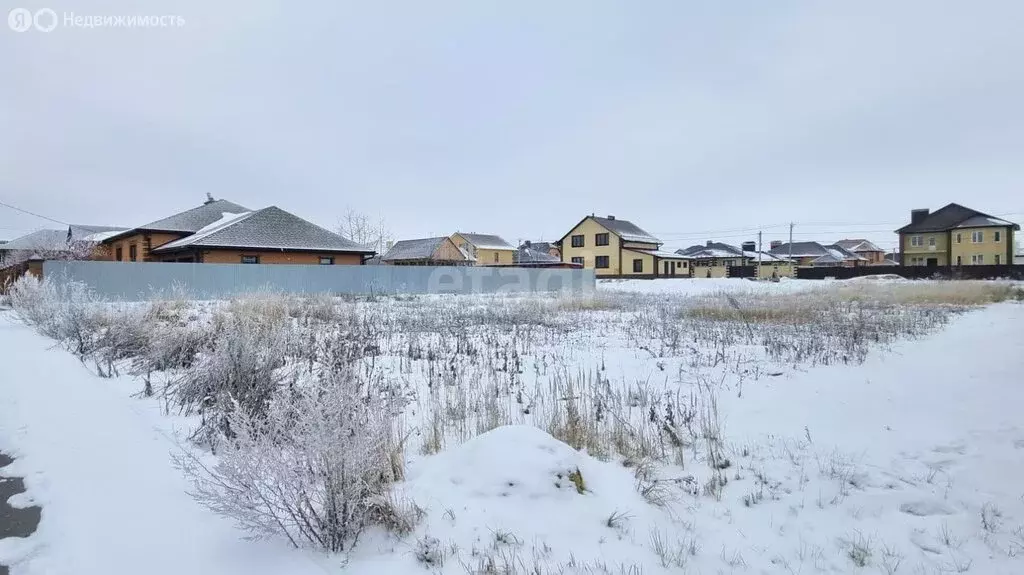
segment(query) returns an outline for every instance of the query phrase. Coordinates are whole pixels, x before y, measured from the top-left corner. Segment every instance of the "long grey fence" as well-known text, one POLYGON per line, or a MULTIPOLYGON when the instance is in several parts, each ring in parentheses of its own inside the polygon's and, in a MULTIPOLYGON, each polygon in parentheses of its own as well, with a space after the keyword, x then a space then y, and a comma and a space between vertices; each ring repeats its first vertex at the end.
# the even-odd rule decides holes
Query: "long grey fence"
POLYGON ((131 301, 145 300, 171 290, 182 290, 194 298, 215 299, 263 290, 296 294, 326 293, 331 294, 446 294, 509 293, 559 291, 588 292, 595 288, 594 270, 547 268, 453 267, 389 266, 385 265, 344 266, 253 264, 138 263, 89 261, 45 261, 43 267, 43 276, 58 282, 81 281, 99 295, 112 300, 131 301))

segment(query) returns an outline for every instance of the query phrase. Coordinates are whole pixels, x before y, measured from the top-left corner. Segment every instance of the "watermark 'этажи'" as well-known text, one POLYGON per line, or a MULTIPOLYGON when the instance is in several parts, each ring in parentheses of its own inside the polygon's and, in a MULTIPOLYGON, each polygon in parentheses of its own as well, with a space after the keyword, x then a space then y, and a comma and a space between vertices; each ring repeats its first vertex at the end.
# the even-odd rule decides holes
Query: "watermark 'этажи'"
POLYGON ((84 15, 67 12, 58 13, 51 8, 44 8, 33 11, 26 8, 13 8, 8 14, 8 26, 16 32, 26 32, 33 29, 42 32, 50 32, 59 27, 72 28, 167 28, 184 26, 185 20, 182 16, 174 15, 84 15))

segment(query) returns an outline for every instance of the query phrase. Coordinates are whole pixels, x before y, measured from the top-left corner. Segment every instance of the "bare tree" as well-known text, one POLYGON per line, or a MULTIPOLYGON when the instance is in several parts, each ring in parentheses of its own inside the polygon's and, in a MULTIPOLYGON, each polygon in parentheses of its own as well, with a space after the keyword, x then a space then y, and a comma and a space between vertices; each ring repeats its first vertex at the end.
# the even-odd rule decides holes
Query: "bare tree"
POLYGON ((386 252, 388 242, 392 240, 392 236, 383 217, 374 220, 365 214, 348 207, 337 225, 337 233, 350 240, 373 249, 378 253, 386 252))
POLYGON ((4 252, 0 260, 0 269, 18 265, 33 259, 50 260, 86 260, 100 257, 105 249, 97 242, 89 240, 73 239, 69 235, 69 239, 63 242, 48 241, 47 238, 42 238, 31 245, 4 252))

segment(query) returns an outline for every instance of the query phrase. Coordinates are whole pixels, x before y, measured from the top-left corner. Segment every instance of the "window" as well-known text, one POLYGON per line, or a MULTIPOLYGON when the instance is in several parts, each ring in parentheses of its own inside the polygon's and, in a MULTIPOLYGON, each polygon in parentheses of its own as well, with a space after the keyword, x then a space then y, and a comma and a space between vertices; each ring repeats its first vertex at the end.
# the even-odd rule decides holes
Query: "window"
POLYGON ((571 238, 571 246, 575 248, 585 247, 585 235, 573 235, 571 238))
POLYGON ((633 259, 633 273, 643 273, 643 259, 633 259))
POLYGON ((334 265, 334 257, 332 256, 321 256, 319 259, 319 264, 322 265, 334 265))
POLYGON ((958 255, 956 258, 956 264, 957 266, 961 266, 962 264, 962 257, 958 255))
POLYGON ((609 233, 600 233, 595 235, 595 246, 605 246, 609 245, 609 233))
POLYGON ((984 258, 983 254, 980 254, 976 255, 972 255, 972 264, 977 265, 982 265, 984 262, 984 258))
POLYGON ((595 256, 595 268, 600 269, 607 269, 610 267, 609 260, 609 256, 595 256))
POLYGON ((1001 232, 999 231, 994 231, 994 237, 993 241, 996 242, 1000 242, 1001 240, 1001 232))
POLYGON ((688 263, 687 261, 683 261, 681 264, 681 265, 683 268, 687 268, 688 267, 688 263))
POLYGON ((118 261, 123 261, 123 254, 122 247, 118 246, 115 251, 115 260, 118 261))
POLYGON ((241 255, 241 264, 259 264, 259 256, 251 255, 241 255))
POLYGON ((137 261, 137 248, 135 244, 131 244, 129 247, 129 260, 133 262, 137 261))
POLYGON ((975 231, 973 232, 972 233, 972 243, 983 243, 983 231, 975 231))
POLYGON ((499 255, 496 251, 493 256, 493 262, 495 263, 499 263, 499 255))
POLYGON ((910 240, 910 245, 913 247, 919 247, 923 246, 923 237, 918 235, 919 236, 911 236, 910 240))
POLYGON ((1000 265, 1001 261, 1000 260, 1000 256, 1001 255, 997 254, 995 256, 995 262, 994 260, 995 265, 1000 265))
POLYGON ((928 244, 931 248, 936 246, 936 239, 933 235, 928 238, 928 244))
POLYGON ((962 235, 961 233, 957 233, 955 237, 955 240, 957 244, 963 243, 962 242, 962 235))
POLYGON ((584 258, 582 257, 573 257, 572 256, 571 261, 573 264, 582 265, 584 264, 584 258))

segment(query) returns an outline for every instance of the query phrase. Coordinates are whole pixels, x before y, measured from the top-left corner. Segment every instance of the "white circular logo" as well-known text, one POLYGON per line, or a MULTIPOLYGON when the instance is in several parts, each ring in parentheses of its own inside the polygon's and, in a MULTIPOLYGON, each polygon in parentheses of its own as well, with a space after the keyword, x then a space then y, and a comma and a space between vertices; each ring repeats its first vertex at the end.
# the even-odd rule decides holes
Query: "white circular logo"
POLYGON ((43 8, 36 12, 33 19, 35 29, 41 32, 50 32, 56 28, 58 24, 58 16, 54 10, 47 8, 43 8))
POLYGON ((8 15, 8 23, 10 28, 17 32, 24 32, 33 26, 33 18, 32 14, 28 9, 22 8, 13 8, 8 15))

